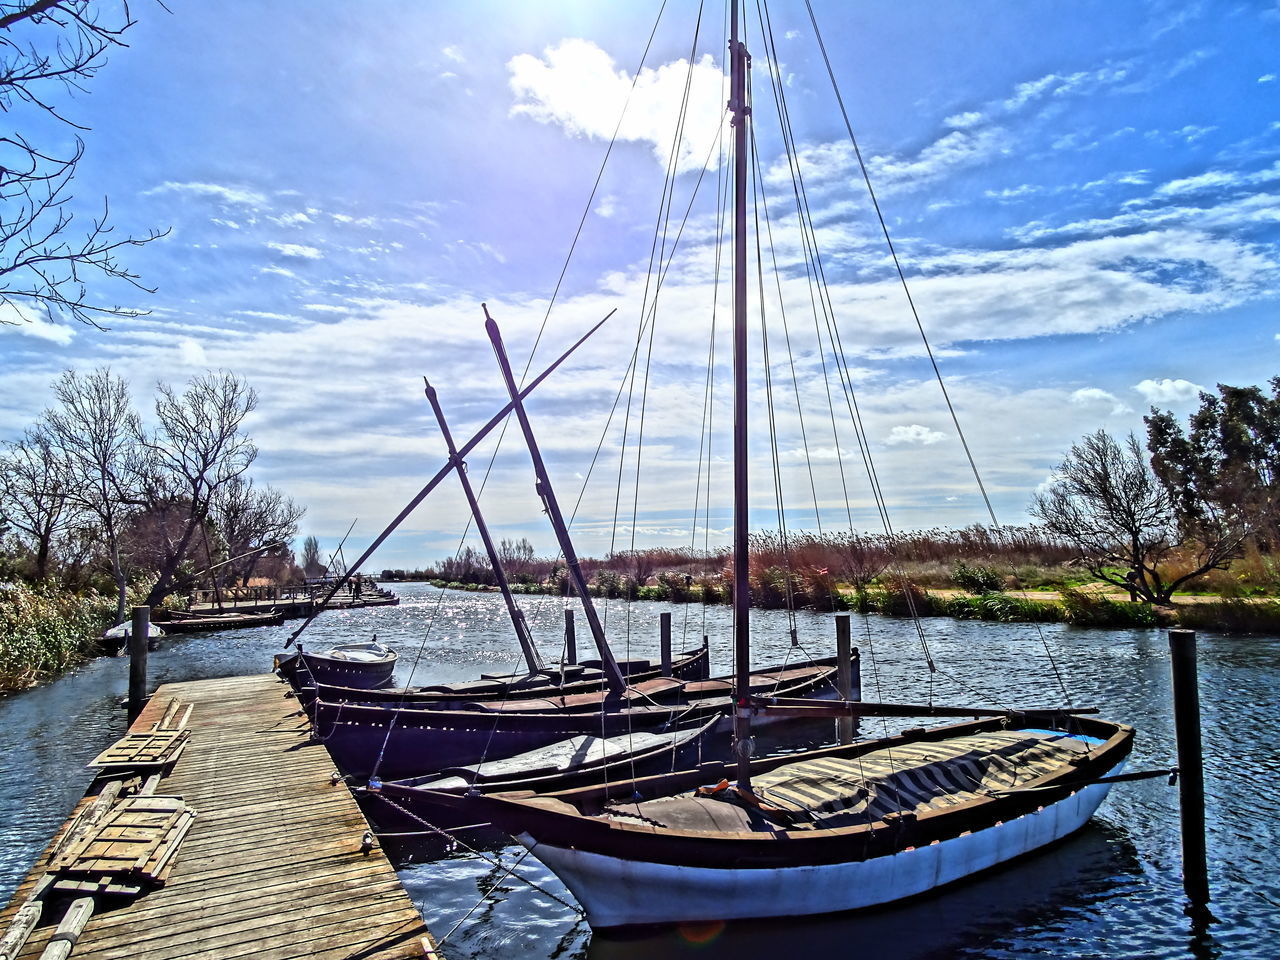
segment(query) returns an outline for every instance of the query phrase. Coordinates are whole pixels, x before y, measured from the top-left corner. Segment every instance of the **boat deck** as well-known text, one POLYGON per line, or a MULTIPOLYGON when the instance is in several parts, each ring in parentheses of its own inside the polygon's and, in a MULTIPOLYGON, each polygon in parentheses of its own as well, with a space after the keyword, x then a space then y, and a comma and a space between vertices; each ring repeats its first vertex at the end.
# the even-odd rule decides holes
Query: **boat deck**
MULTIPOLYGON (((104 897, 74 947, 77 960, 253 957, 257 960, 358 957, 367 960, 436 956, 428 930, 382 850, 362 844, 368 825, 346 787, 331 783, 333 763, 322 746, 309 742, 309 724, 275 676, 265 675, 163 685, 130 731, 149 731, 174 698, 193 705, 188 725, 191 739, 156 792, 165 796, 182 796, 197 814, 177 853, 166 885, 112 908, 104 897)), ((0 917, 0 934, 37 882, 59 838, 55 838, 0 917)), ((39 958, 55 927, 44 919, 17 957, 39 958)))

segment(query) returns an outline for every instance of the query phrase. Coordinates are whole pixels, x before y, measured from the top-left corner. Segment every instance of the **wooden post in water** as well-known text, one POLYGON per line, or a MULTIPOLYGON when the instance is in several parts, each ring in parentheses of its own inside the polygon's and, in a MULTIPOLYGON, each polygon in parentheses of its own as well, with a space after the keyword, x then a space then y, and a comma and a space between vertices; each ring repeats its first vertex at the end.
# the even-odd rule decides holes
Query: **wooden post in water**
MULTIPOLYGON (((847 701, 852 698, 852 656, 850 615, 840 613, 836 618, 837 684, 838 692, 841 699, 847 701)), ((837 739, 840 744, 852 743, 855 719, 851 716, 842 716, 837 718, 837 739)))
POLYGON ((576 633, 573 609, 565 608, 565 655, 564 662, 570 664, 577 664, 576 633))
POLYGON ((1210 899, 1208 879, 1205 831, 1203 760, 1195 631, 1172 628, 1169 632, 1172 674, 1172 685, 1179 777, 1181 832, 1183 859, 1183 885, 1192 907, 1197 910, 1205 908, 1210 899))
POLYGON ((131 724, 140 714, 147 700, 147 657, 150 628, 150 608, 146 606, 133 607, 129 646, 130 656, 128 718, 131 724))
POLYGON ((660 615, 660 644, 661 672, 663 676, 671 677, 672 673, 672 613, 663 611, 660 615))

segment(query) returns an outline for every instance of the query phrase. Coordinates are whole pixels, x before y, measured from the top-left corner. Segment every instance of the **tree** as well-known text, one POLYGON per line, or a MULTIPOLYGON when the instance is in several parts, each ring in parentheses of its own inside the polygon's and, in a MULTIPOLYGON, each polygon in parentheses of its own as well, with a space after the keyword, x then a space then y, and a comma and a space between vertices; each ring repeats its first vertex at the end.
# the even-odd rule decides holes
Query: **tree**
POLYGON ((225 483, 211 499, 210 520, 225 544, 229 562, 218 571, 221 583, 239 580, 246 586, 264 551, 243 556, 258 548, 276 544, 285 544, 296 535, 298 522, 306 512, 270 486, 256 487, 251 477, 238 476, 225 483))
POLYGON ((165 546, 157 570, 158 576, 144 603, 155 607, 174 589, 174 578, 187 555, 197 531, 208 520, 213 501, 224 486, 243 475, 257 456, 257 447, 240 431, 245 417, 257 406, 256 393, 245 381, 226 371, 194 377, 180 395, 169 384, 159 383, 155 409, 158 426, 149 436, 138 435, 141 443, 151 452, 156 468, 151 475, 150 503, 169 503, 178 506, 171 522, 164 513, 159 515, 165 546))
POLYGON ((1267 529, 1271 548, 1277 540, 1274 518, 1280 487, 1280 377, 1270 381, 1270 397, 1257 386, 1241 388, 1218 384, 1218 396, 1201 392, 1199 409, 1190 416, 1187 432, 1170 412, 1153 409, 1145 419, 1153 468, 1171 497, 1181 531, 1186 538, 1210 540, 1267 529))
POLYGON ((58 406, 44 413, 44 426, 51 443, 65 462, 70 476, 71 502, 93 516, 99 525, 117 595, 117 622, 123 622, 126 615, 128 580, 121 548, 121 536, 128 513, 143 504, 143 477, 151 472, 147 450, 138 443, 142 425, 132 407, 125 382, 105 368, 83 376, 69 369, 53 384, 58 406))
MULTIPOLYGON (((143 245, 169 233, 152 230, 146 236, 117 238, 109 221, 109 206, 104 197, 101 213, 81 229, 71 208, 69 190, 86 146, 78 134, 70 150, 39 146, 20 133, 0 137, 0 305, 1 323, 25 322, 41 312, 99 326, 104 318, 142 316, 146 311, 103 301, 89 291, 85 276, 101 276, 152 293, 117 257, 123 248, 143 245)), ((47 125, 47 117, 80 131, 86 129, 64 116, 57 102, 61 95, 80 93, 104 64, 108 50, 124 46, 122 36, 133 24, 127 3, 101 5, 88 0, 32 0, 0 4, 0 109, 9 116, 32 116, 32 126, 47 125)))
POLYGON ((1136 437, 1131 433, 1123 446, 1102 429, 1074 444, 1046 492, 1034 496, 1030 511, 1049 532, 1065 538, 1079 549, 1090 572, 1099 579, 1128 589, 1132 598, 1160 604, 1168 603, 1175 589, 1211 569, 1223 567, 1238 552, 1241 539, 1237 531, 1209 541, 1189 541, 1180 534, 1174 502, 1149 463, 1136 437), (1160 566, 1178 546, 1189 563, 1180 574, 1167 579, 1160 566))
POLYGON ((33 578, 43 580, 48 576, 55 539, 75 520, 76 512, 70 502, 72 486, 68 465, 56 449, 48 433, 38 428, 30 428, 17 440, 6 443, 0 457, 0 501, 11 526, 27 539, 34 561, 33 578))
POLYGON ((320 577, 324 569, 324 565, 320 555, 320 547, 318 539, 313 534, 305 538, 299 563, 306 577, 312 579, 320 577))

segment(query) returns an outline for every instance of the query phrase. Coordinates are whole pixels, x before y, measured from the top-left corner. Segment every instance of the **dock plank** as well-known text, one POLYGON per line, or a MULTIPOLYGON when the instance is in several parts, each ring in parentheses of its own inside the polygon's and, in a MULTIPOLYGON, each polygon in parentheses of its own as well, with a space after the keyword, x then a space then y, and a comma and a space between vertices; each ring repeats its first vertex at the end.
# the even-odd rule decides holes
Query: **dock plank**
MULTIPOLYGON (((192 704, 187 746, 159 785, 158 794, 181 797, 197 811, 164 885, 120 907, 103 909, 89 921, 75 949, 76 960, 113 960, 140 956, 189 959, 251 957, 257 960, 310 960, 358 956, 366 960, 389 960, 422 956, 432 943, 428 930, 380 848, 363 849, 361 842, 368 825, 346 786, 332 783, 333 762, 321 745, 311 742, 307 720, 274 676, 256 676, 170 684, 162 686, 130 730, 143 733, 161 718, 173 699, 192 704)), ((56 836, 0 918, 3 927, 36 883, 57 844, 56 836)), ((54 928, 47 919, 33 934, 19 960, 36 960, 54 928)))

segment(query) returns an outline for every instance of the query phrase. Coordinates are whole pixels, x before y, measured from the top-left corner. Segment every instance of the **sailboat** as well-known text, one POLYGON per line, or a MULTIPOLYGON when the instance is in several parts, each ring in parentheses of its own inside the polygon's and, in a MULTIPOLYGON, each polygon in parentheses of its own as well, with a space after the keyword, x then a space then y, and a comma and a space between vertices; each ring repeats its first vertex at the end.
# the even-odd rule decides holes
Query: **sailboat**
POLYGON ((523 402, 524 392, 518 387, 498 326, 486 311, 486 328, 534 469, 536 488, 559 544, 571 584, 581 604, 598 657, 599 682, 585 682, 580 689, 565 689, 565 668, 548 670, 543 664, 503 574, 501 562, 466 473, 462 450, 455 444, 434 388, 425 386, 449 453, 449 469, 457 473, 478 531, 487 551, 530 672, 524 677, 504 677, 468 700, 469 684, 370 693, 362 689, 302 684, 300 671, 293 672, 299 695, 312 720, 314 733, 348 776, 375 779, 413 778, 446 768, 504 759, 574 738, 669 734, 687 729, 726 726, 739 688, 770 697, 835 697, 837 668, 834 657, 765 667, 735 678, 705 678, 706 650, 687 652, 682 659, 683 678, 672 668, 642 681, 629 672, 649 665, 618 660, 609 644, 523 402))
POLYGON ((572 890, 593 928, 806 915, 864 908, 922 894, 1032 851, 1080 829, 1102 802, 1130 752, 1135 731, 1127 725, 1088 716, 1093 711, 1063 708, 1011 710, 845 702, 826 706, 756 695, 748 680, 752 614, 748 576, 747 419, 747 157, 751 111, 747 87, 748 52, 739 35, 739 2, 730 3, 729 76, 733 139, 734 482, 733 589, 736 679, 734 720, 735 762, 718 780, 704 768, 553 792, 518 791, 466 798, 474 810, 510 832, 572 890), (750 748, 753 717, 821 710, 848 716, 968 716, 976 719, 797 754, 753 759, 750 748))

